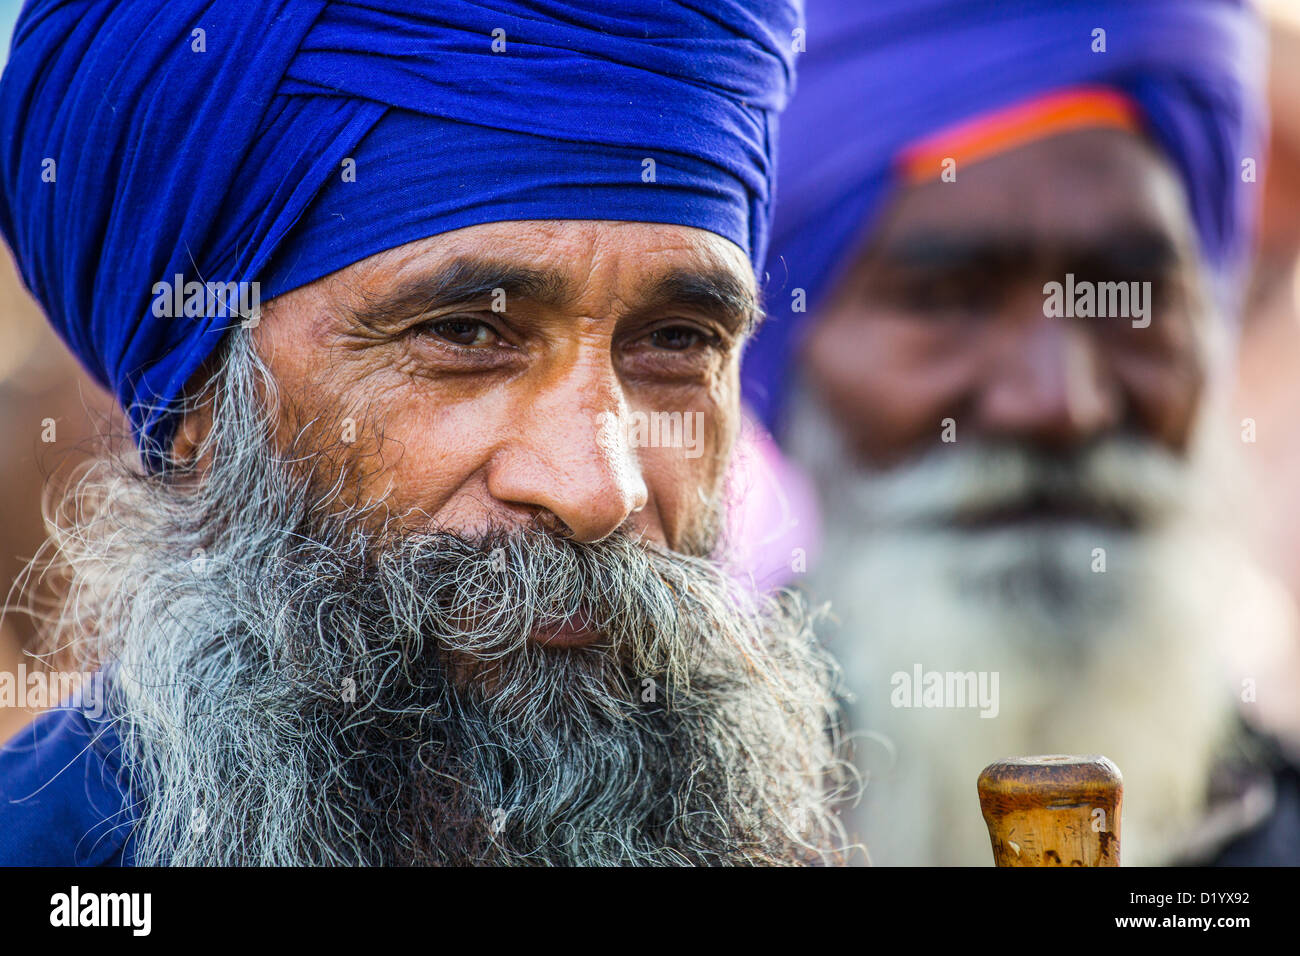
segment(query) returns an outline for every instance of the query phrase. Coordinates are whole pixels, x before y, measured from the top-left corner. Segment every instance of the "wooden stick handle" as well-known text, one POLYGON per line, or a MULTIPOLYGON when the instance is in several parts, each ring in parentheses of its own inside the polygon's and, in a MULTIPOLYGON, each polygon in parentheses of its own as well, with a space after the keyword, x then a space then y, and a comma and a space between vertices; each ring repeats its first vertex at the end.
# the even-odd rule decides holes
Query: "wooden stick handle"
POLYGON ((1011 758, 989 765, 978 778, 980 804, 990 834, 995 862, 998 867, 1025 866, 1119 866, 1122 775, 1114 763, 1100 755, 1078 756, 1054 755, 1011 758))

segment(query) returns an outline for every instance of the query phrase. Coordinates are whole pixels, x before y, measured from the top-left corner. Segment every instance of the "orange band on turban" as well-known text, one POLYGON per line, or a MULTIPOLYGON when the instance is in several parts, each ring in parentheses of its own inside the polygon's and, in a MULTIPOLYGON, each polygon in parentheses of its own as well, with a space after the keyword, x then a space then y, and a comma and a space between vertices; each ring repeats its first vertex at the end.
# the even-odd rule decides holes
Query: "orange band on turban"
POLYGON ((899 165, 904 179, 911 184, 939 177, 945 160, 954 159, 959 167, 1055 134, 1086 128, 1113 128, 1136 132, 1141 126, 1139 110, 1132 100, 1113 89, 1097 87, 1081 87, 1050 93, 985 114, 948 128, 915 143, 900 154, 899 165))

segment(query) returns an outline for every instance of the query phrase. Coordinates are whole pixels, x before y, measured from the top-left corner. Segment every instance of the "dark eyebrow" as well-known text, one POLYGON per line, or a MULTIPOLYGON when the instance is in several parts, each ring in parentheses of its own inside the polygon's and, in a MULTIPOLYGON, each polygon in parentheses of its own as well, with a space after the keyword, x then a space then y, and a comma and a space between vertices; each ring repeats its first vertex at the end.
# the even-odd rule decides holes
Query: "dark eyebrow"
POLYGON ((1162 232, 1141 230, 1114 234, 1106 241, 1088 249, 1076 250, 1075 259, 1083 261, 1100 270, 1122 271, 1134 274, 1158 274, 1180 263, 1185 257, 1171 237, 1162 232))
POLYGON ((1014 269, 1030 263, 1059 262, 1068 266, 1076 262, 1093 268, 1132 272, 1158 272, 1176 264, 1182 257, 1173 239, 1162 230, 1138 226, 1118 230, 1092 240, 1066 238, 1058 243, 1044 237, 973 233, 919 232, 888 241, 875 250, 875 261, 891 267, 932 271, 956 271, 968 269, 1014 269))
POLYGON ((651 281, 642 293, 642 299, 631 312, 642 315, 674 308, 688 308, 718 319, 734 334, 747 334, 755 330, 762 318, 762 312, 753 290, 737 274, 721 269, 698 271, 676 270, 651 281))
POLYGON ((374 332, 386 332, 412 318, 436 309, 459 305, 490 298, 499 289, 504 290, 507 301, 513 298, 526 299, 550 307, 560 307, 572 299, 572 291, 567 280, 559 271, 534 269, 514 263, 472 258, 458 258, 430 273, 409 281, 381 295, 366 298, 361 304, 348 310, 352 319, 374 332))

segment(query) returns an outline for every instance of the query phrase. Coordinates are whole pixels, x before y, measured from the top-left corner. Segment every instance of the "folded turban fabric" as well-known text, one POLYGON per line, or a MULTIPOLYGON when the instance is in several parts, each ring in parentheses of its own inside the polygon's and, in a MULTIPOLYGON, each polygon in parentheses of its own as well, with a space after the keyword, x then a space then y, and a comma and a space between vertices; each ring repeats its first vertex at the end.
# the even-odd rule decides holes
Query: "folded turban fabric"
POLYGON ((28 286, 81 363, 127 408, 147 465, 161 468, 182 389, 240 315, 160 317, 155 283, 259 283, 263 302, 387 248, 469 225, 528 219, 600 219, 680 224, 709 230, 736 243, 757 264, 763 260, 772 191, 777 114, 789 96, 800 0, 360 0, 351 3, 305 0, 30 0, 18 21, 0 92, 0 225, 28 286))
POLYGON ((1243 181, 1243 160, 1262 162, 1264 35, 1251 8, 1234 0, 807 0, 806 51, 798 55, 799 90, 782 119, 782 157, 765 286, 768 319, 747 352, 743 372, 746 399, 765 425, 778 431, 791 371, 809 320, 846 270, 893 193, 914 177, 915 164, 939 132, 968 130, 980 117, 1067 91, 1085 94, 1054 103, 1056 129, 1086 120, 1079 107, 1101 125, 1124 125, 1126 102, 1135 105, 1138 126, 1166 152, 1181 178, 1216 292, 1228 303, 1249 247, 1252 206, 1258 184, 1243 181), (795 312, 794 289, 803 289, 802 311, 795 312), (1115 94, 1109 106, 1095 95, 1098 89, 1115 94))

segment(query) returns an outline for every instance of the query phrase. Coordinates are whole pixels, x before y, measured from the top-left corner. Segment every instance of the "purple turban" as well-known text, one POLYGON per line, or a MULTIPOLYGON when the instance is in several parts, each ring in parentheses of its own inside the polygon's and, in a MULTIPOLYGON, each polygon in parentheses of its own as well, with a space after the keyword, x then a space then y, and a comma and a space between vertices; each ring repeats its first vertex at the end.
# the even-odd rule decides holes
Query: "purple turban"
POLYGON ((747 352, 743 371, 746 399, 768 428, 777 428, 806 323, 842 274, 903 175, 900 159, 915 145, 941 130, 1052 92, 1083 87, 1112 89, 1136 105, 1144 129, 1168 153, 1184 184, 1203 253, 1224 291, 1237 279, 1249 246, 1254 184, 1242 181, 1242 161, 1261 159, 1265 40, 1252 10, 1240 0, 808 0, 806 50, 798 58, 799 92, 783 117, 782 158, 766 284, 769 318, 747 352), (806 312, 792 312, 793 289, 804 289, 806 312))

